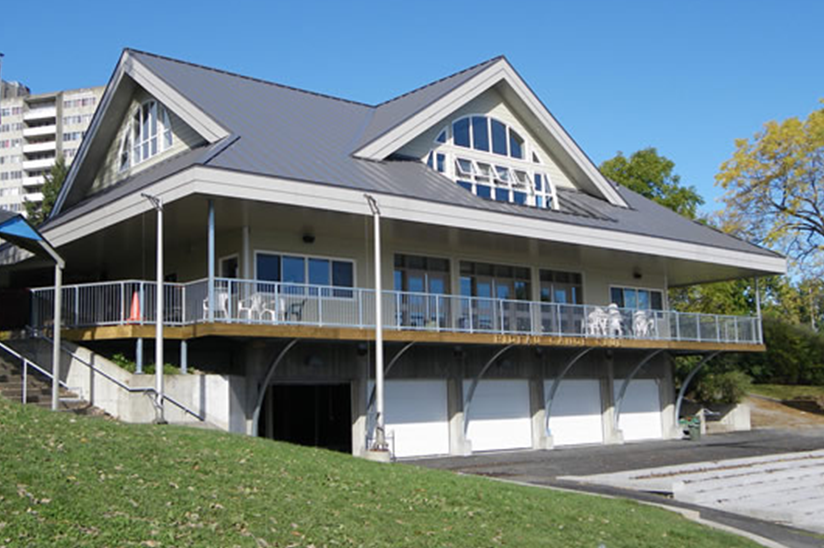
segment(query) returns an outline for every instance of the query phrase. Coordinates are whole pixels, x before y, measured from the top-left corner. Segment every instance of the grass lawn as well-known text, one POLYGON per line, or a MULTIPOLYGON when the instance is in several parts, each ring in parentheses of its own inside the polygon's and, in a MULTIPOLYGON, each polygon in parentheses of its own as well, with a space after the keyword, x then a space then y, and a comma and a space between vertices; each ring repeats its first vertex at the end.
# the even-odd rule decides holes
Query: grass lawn
POLYGON ((824 398, 824 386, 808 386, 786 385, 764 384, 756 384, 752 386, 750 391, 755 394, 781 400, 791 400, 796 398, 813 397, 824 398))
POLYGON ((0 398, 0 547, 25 546, 269 547, 374 546, 489 546, 630 547, 693 546, 730 548, 755 545, 738 537, 699 526, 667 511, 628 502, 519 486, 403 465, 381 465, 335 453, 252 438, 173 426, 131 425, 25 407, 0 398))

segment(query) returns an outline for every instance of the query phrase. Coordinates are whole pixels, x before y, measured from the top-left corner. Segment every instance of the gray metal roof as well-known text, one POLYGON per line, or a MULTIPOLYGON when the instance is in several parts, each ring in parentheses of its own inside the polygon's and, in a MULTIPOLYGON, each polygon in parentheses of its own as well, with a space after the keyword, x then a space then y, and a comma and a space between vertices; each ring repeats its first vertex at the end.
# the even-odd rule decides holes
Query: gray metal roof
POLYGON ((617 189, 631 208, 615 207, 605 200, 577 191, 559 189, 560 212, 486 200, 468 192, 418 161, 392 160, 377 162, 352 157, 352 151, 396 125, 497 61, 493 59, 383 104, 372 106, 296 89, 142 52, 130 51, 140 62, 232 133, 231 142, 222 144, 219 150, 205 147, 175 157, 71 208, 49 221, 51 227, 194 164, 302 181, 403 196, 471 208, 613 230, 772 256, 776 254, 685 218, 621 186, 617 189))

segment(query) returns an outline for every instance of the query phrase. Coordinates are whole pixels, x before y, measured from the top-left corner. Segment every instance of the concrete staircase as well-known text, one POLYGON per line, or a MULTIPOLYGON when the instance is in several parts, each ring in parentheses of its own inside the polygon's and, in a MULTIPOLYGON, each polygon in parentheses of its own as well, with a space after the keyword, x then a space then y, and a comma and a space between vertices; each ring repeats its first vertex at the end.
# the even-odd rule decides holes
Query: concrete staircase
MULTIPOLYGON (((23 398, 23 378, 22 365, 18 359, 9 357, 4 352, 0 352, 0 395, 13 401, 22 402, 23 398)), ((52 391, 51 380, 34 369, 29 367, 26 377, 26 404, 31 404, 45 408, 51 408, 51 395, 52 391)), ((95 408, 84 401, 75 393, 61 387, 59 394, 59 410, 74 412, 80 414, 99 415, 106 414, 101 410, 95 408)))

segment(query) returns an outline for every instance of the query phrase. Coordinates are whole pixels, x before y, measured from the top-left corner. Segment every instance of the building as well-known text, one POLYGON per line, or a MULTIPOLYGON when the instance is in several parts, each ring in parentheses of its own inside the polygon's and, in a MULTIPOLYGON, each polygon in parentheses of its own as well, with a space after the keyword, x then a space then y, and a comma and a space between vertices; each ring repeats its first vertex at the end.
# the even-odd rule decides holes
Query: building
MULTIPOLYGON (((384 349, 386 435, 395 455, 401 457, 668 438, 678 435, 671 355, 763 351, 760 318, 677 313, 668 307, 668 288, 785 273, 783 257, 688 220, 604 178, 505 58, 497 57, 375 106, 327 96, 129 49, 122 55, 52 213, 42 230, 66 260, 63 306, 64 337, 80 345, 84 363, 104 363, 103 357, 119 351, 141 363, 150 354, 155 320, 155 209, 146 196, 161 199, 164 211, 164 335, 167 360, 205 374, 168 377, 167 416, 185 418, 181 411, 224 429, 366 454, 376 437, 375 371, 379 349, 384 349), (377 281, 381 281, 381 316, 376 312, 377 281), (375 346, 377 317, 385 344, 375 346)), ((7 246, 0 254, 0 287, 32 289, 32 327, 49 330, 54 293, 46 266, 7 246)), ((135 375, 122 383, 149 387, 151 379, 135 375)), ((105 379, 95 385, 96 398, 110 386, 105 379)))
POLYGON ((71 163, 94 114, 98 102, 104 91, 102 87, 78 89, 31 95, 26 87, 16 82, 3 82, 3 97, 0 101, 0 208, 18 212, 25 212, 24 203, 28 201, 38 202, 42 200, 43 177, 52 167, 57 156, 62 154, 67 163, 71 163))

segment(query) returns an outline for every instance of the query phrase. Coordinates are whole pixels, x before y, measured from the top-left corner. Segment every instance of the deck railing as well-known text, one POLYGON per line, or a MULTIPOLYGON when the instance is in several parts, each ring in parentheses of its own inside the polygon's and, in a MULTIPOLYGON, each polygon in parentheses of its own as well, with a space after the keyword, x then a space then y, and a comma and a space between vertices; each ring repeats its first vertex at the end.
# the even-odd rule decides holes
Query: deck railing
MULTIPOLYGON (((619 308, 614 305, 579 305, 393 291, 383 291, 383 325, 385 329, 438 332, 485 333, 512 335, 531 335, 734 343, 762 343, 760 318, 752 316, 737 316, 619 308)), ((217 278, 210 303, 208 280, 164 284, 164 321, 166 325, 179 326, 210 322, 249 324, 306 325, 324 327, 375 328, 374 291, 370 289, 217 278)), ((142 325, 155 323, 156 283, 147 281, 127 280, 123 281, 73 285, 63 287, 63 322, 66 329, 112 325, 142 325)), ((50 288, 32 289, 32 326, 45 327, 52 323, 54 289, 50 288)))

